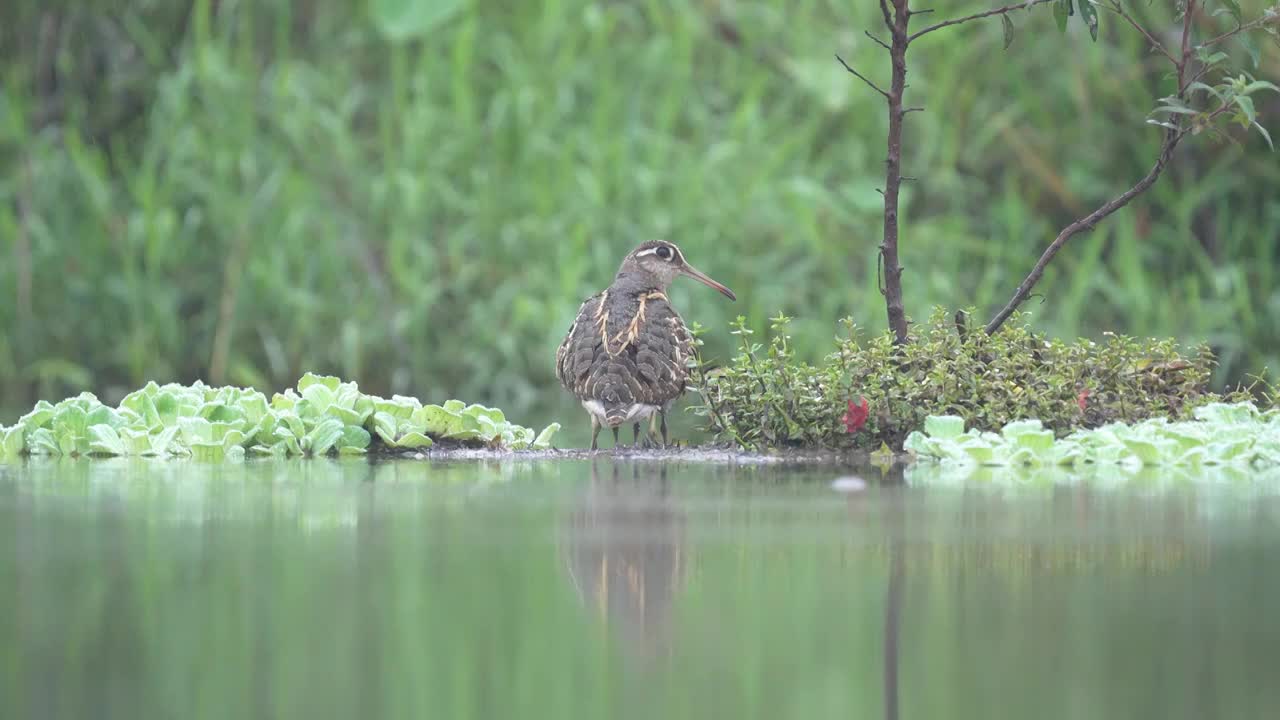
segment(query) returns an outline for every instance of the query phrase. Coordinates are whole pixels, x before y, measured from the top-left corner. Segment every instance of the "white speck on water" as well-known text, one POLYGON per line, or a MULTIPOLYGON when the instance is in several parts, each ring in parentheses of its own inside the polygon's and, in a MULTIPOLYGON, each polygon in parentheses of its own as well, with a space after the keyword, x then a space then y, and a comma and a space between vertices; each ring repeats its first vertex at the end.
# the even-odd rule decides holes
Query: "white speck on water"
POLYGON ((830 486, 838 492, 857 492, 867 489, 867 482, 856 476, 844 476, 835 479, 830 486))

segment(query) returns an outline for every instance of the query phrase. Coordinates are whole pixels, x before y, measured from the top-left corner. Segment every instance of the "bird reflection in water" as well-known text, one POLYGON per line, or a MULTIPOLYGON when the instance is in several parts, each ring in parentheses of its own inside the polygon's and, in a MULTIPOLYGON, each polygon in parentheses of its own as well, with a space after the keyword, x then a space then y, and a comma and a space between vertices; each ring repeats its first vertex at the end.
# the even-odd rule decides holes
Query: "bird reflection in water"
POLYGON ((644 663, 668 657, 671 651, 670 619, 675 596, 686 580, 687 562, 685 540, 686 517, 670 490, 665 464, 650 465, 607 462, 605 469, 593 460, 590 481, 564 524, 561 550, 570 579, 585 607, 597 614, 628 653, 644 663))

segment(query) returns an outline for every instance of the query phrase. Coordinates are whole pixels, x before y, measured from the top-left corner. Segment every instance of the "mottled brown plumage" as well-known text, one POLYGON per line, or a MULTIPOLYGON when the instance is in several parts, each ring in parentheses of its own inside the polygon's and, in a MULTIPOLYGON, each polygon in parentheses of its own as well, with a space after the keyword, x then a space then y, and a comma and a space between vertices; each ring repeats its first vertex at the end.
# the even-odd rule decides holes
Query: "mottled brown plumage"
POLYGON ((687 275, 735 299, 733 292, 689 265, 676 245, 665 241, 649 241, 634 249, 624 260, 610 287, 584 301, 557 352, 557 375, 562 385, 577 397, 592 418, 592 449, 596 449, 599 430, 603 425, 612 429, 616 445, 619 426, 631 421, 638 445, 641 421, 649 418, 651 435, 655 418, 661 418, 662 441, 667 442, 665 413, 670 404, 684 393, 688 375, 686 361, 692 353, 692 337, 679 314, 670 304, 665 291, 676 275, 687 275))

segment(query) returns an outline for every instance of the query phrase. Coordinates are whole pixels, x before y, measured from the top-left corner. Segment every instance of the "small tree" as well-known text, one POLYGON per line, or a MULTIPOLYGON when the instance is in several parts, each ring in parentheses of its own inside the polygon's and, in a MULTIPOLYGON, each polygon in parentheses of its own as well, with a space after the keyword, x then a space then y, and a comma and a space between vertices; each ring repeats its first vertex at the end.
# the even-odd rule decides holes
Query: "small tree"
POLYGON ((867 36, 889 53, 892 77, 887 91, 836 56, 845 69, 885 98, 888 110, 888 124, 883 233, 880 249, 888 321, 898 343, 907 343, 909 331, 902 300, 901 269, 898 257, 899 192, 902 181, 901 155, 904 122, 908 113, 924 109, 905 105, 908 47, 937 30, 986 18, 1001 17, 1007 50, 1015 30, 1009 14, 1052 3, 1057 26, 1064 33, 1070 17, 1078 14, 1095 42, 1098 36, 1099 11, 1110 12, 1130 26, 1173 66, 1173 92, 1158 100, 1148 122, 1164 129, 1163 140, 1150 171, 1125 191, 1060 230, 1007 303, 986 325, 986 333, 994 333, 1029 296, 1048 265, 1071 238, 1092 228, 1151 187, 1173 158, 1174 150, 1186 136, 1206 133, 1219 136, 1230 123, 1258 131, 1271 146, 1272 140, 1257 118, 1251 96, 1265 90, 1280 92, 1280 88, 1242 71, 1235 73, 1221 47, 1231 39, 1257 31, 1280 41, 1280 5, 1266 9, 1257 17, 1246 19, 1238 0, 1220 0, 1221 7, 1207 14, 1207 0, 1178 0, 1175 7, 1182 24, 1178 45, 1170 48, 1136 20, 1126 7, 1132 0, 1030 0, 931 24, 912 32, 911 19, 934 11, 910 9, 909 0, 878 0, 889 43, 867 32, 867 36), (1233 27, 1213 29, 1221 15, 1228 15, 1233 27))

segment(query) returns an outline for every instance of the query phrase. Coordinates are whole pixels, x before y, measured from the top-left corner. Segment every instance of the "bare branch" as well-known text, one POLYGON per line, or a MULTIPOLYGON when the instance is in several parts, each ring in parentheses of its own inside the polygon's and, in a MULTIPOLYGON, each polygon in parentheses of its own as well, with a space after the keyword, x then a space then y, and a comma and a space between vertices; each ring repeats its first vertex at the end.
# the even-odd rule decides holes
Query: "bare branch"
POLYGON ((987 11, 945 21, 927 27, 908 36, 908 43, 922 36, 942 28, 988 17, 1007 14, 1011 12, 1054 1, 1055 0, 1028 0, 987 11))
POLYGON ((868 31, 864 31, 864 34, 869 38, 875 42, 886 50, 891 50, 890 46, 881 40, 877 37, 873 35, 868 31))
POLYGON ((1119 196, 1109 201, 1087 216, 1076 221, 1064 228, 1045 251, 1007 304, 987 325, 985 329, 988 334, 997 331, 1017 308, 1031 296, 1031 290, 1041 278, 1046 267, 1066 243, 1077 234, 1094 228, 1099 222, 1126 205, 1153 185, 1171 160, 1174 151, 1180 141, 1199 127, 1211 126, 1213 120, 1230 111, 1233 106, 1229 103, 1224 103, 1190 127, 1171 127, 1166 130, 1157 161, 1148 173, 1136 184, 1119 196))
POLYGON ((1234 29, 1223 33, 1204 42, 1199 44, 1197 48, 1207 48, 1231 38, 1241 33, 1271 24, 1280 25, 1280 15, 1267 15, 1249 22, 1239 25, 1234 29))
MULTIPOLYGON (((1080 233, 1091 230, 1101 221, 1126 205, 1153 185, 1171 159, 1174 150, 1183 137, 1192 130, 1175 119, 1167 129, 1156 162, 1146 175, 1122 194, 1105 203, 1088 215, 1075 221, 1064 228, 1042 254, 1031 271, 1018 287, 1011 299, 997 315, 987 324, 985 331, 989 334, 996 332, 1020 305, 1030 296, 1032 288, 1038 283, 1048 265, 1067 242, 1080 233)), ((1180 57, 1173 61, 1177 71, 1177 97, 1184 97, 1187 85, 1186 70, 1191 58, 1190 35, 1197 0, 1187 0, 1180 43, 1180 57)), ((1208 116, 1210 120, 1224 111, 1222 106, 1208 116)))
POLYGON ((908 15, 911 16, 933 13, 935 9, 929 8, 931 9, 913 10, 908 11, 908 15))
POLYGON ((1151 33, 1142 26, 1128 13, 1123 8, 1118 0, 1111 0, 1111 5, 1101 5, 1101 7, 1117 14, 1143 35, 1153 48, 1157 50, 1161 53, 1172 63, 1176 66, 1180 63, 1151 33))
POLYGON ((886 28, 892 32, 894 28, 893 22, 887 0, 879 0, 879 3, 886 28))
POLYGON ((921 112, 926 109, 923 107, 910 107, 903 109, 902 114, 905 115, 911 112, 921 112))
POLYGON ((986 326, 985 331, 989 334, 996 332, 1022 303, 1030 296, 1032 288, 1038 283, 1048 265, 1066 243, 1079 233, 1093 229, 1096 224, 1127 204, 1154 184, 1171 158, 1174 149, 1186 132, 1182 130, 1168 129, 1157 161, 1148 173, 1133 186, 1120 195, 1107 202, 1085 217, 1077 220, 1063 229, 1043 253, 1031 271, 1018 287, 1013 296, 1000 312, 986 326))
POLYGON ((861 80, 874 90, 887 99, 890 97, 888 93, 866 77, 853 68, 847 63, 837 54, 836 58, 844 67, 847 71, 861 80))
POLYGON ((907 71, 906 54, 909 43, 908 27, 910 19, 909 0, 880 0, 891 35, 891 86, 887 97, 888 121, 883 237, 880 247, 884 263, 884 293, 888 323, 894 334, 896 343, 900 345, 909 343, 909 330, 902 299, 901 277, 903 272, 898 256, 899 224, 898 220, 900 187, 902 182, 901 163, 902 136, 905 114, 903 100, 907 71), (891 24, 888 9, 889 1, 894 6, 891 24))

